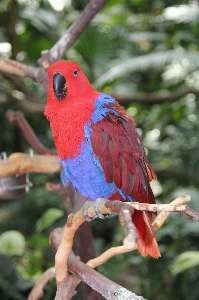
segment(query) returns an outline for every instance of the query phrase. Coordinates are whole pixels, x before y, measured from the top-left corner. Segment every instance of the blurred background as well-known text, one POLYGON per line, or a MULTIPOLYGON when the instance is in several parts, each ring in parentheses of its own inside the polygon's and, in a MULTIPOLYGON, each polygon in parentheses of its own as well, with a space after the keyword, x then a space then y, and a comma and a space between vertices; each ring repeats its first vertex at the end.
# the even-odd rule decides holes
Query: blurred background
MULTIPOLYGON (((97 90, 113 95, 135 120, 147 152, 148 158, 158 177, 158 181, 152 182, 152 187, 158 203, 168 203, 176 197, 185 194, 191 195, 192 201, 188 205, 199 213, 199 50, 199 5, 197 1, 162 0, 110 0, 103 10, 97 15, 80 38, 68 52, 65 58, 79 63, 89 79, 97 90)), ((33 185, 28 192, 16 198, 17 194, 11 200, 0 197, 0 299, 19 300, 25 299, 33 284, 46 269, 54 265, 54 254, 49 246, 48 237, 53 228, 64 225, 66 218, 63 202, 59 196, 46 190, 45 185, 46 181, 60 182, 59 174, 51 175, 29 174, 29 179, 33 185)), ((199 299, 199 224, 179 213, 173 213, 157 233, 157 237, 162 255, 161 259, 143 258, 136 251, 113 258, 98 269, 102 274, 122 285, 126 288, 148 299, 158 300, 175 299, 194 300, 199 299)), ((42 50, 50 49, 81 13, 88 1, 72 0, 0 0, 0 53, 1 57, 14 59, 25 64, 36 66, 42 50)), ((5 113, 8 109, 22 110, 41 142, 50 148, 54 148, 49 123, 42 114, 46 101, 46 90, 28 78, 21 78, 5 73, 0 73, 0 152, 6 152, 7 156, 15 152, 28 152, 30 148, 17 126, 6 119, 5 113)), ((91 224, 95 238, 95 245, 97 254, 112 246, 121 245, 124 235, 117 218, 106 220, 96 220, 91 224)), ((43 299, 54 299, 55 281, 47 285, 43 299)), ((79 292, 73 299, 81 299, 79 292)), ((1 155, 1 159, 5 159, 5 155, 1 155)))

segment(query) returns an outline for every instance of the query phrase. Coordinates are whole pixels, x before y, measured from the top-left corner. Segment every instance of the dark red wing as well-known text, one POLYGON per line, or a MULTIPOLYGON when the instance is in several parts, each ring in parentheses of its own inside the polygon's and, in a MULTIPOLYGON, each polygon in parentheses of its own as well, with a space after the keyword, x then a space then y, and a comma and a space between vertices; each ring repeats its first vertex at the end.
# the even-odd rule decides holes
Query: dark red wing
MULTIPOLYGON (((156 203, 149 182, 156 176, 147 159, 142 143, 141 139, 135 127, 135 123, 133 119, 126 115, 125 111, 116 101, 115 104, 105 105, 111 109, 102 120, 91 124, 91 142, 93 150, 100 162, 106 178, 106 182, 114 182, 118 189, 121 189, 126 196, 131 196, 136 202, 151 203, 156 203)), ((155 258, 157 258, 161 256, 151 223, 152 214, 148 212, 143 212, 135 210, 133 215, 132 220, 136 227, 139 238, 137 246, 142 256, 150 255, 155 258)), ((126 200, 117 192, 111 196, 110 200, 126 200)))
POLYGON ((126 115, 125 111, 117 102, 114 104, 105 105, 112 110, 102 120, 92 124, 91 142, 94 153, 96 154, 102 166, 107 182, 114 182, 118 188, 122 190, 126 196, 132 196, 135 201, 149 203, 155 203, 154 197, 149 184, 152 178, 157 178, 146 157, 145 151, 143 147, 141 139, 135 127, 135 123, 133 119, 126 115))

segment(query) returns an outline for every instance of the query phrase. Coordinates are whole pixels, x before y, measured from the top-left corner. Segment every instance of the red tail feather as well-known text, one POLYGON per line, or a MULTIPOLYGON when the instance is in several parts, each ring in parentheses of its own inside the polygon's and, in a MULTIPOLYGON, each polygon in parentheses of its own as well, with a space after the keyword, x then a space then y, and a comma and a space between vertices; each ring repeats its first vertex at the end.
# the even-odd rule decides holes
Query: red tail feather
POLYGON ((147 212, 143 212, 137 211, 135 209, 134 214, 132 220, 136 227, 139 238, 137 245, 138 249, 142 256, 146 256, 149 255, 153 257, 153 258, 157 258, 161 256, 159 249, 154 232, 150 219, 151 219, 147 212))
MULTIPOLYGON (((137 243, 137 246, 140 253, 144 257, 148 255, 152 256, 154 258, 158 258, 161 256, 158 245, 153 228, 151 222, 152 218, 152 214, 151 213, 143 212, 135 210, 133 216, 132 215, 132 220, 136 228, 139 239, 137 243)), ((109 200, 118 200, 125 201, 122 197, 119 192, 118 192, 113 195, 112 196, 109 200)))

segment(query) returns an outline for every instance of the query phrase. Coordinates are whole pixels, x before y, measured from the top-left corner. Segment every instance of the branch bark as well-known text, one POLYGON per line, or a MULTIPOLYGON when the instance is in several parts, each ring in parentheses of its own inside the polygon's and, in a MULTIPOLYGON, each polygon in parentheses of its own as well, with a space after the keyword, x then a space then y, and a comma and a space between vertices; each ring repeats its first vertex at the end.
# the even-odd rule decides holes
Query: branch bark
POLYGON ((62 58, 64 55, 75 42, 82 33, 86 28, 94 17, 104 6, 109 0, 100 0, 102 1, 95 0, 91 0, 87 5, 77 20, 65 33, 51 49, 42 51, 41 57, 38 61, 40 68, 36 68, 31 66, 28 66, 13 60, 0 58, 0 70, 6 72, 17 75, 23 77, 28 77, 37 82, 43 85, 45 89, 47 89, 48 81, 46 70, 52 63, 62 58))
MULTIPOLYGON (((80 261, 76 258, 72 252, 70 252, 68 258, 68 270, 76 276, 74 278, 67 274, 61 281, 58 281, 58 288, 56 298, 56 300, 61 299, 71 299, 70 297, 75 294, 75 290, 76 286, 80 281, 80 279, 91 286, 98 291, 104 296, 108 299, 132 299, 137 300, 143 299, 143 297, 139 297, 133 293, 129 292, 103 276, 87 267, 80 261)), ((190 196, 181 196, 176 199, 169 204, 163 206, 159 205, 159 209, 163 208, 165 210, 159 214, 153 223, 154 230, 157 231, 163 224, 170 213, 169 211, 176 211, 176 208, 183 207, 183 203, 190 201, 190 196)), ((98 257, 88 261, 87 265, 93 268, 102 264, 112 257, 119 254, 124 253, 131 251, 124 246, 120 246, 118 247, 114 247, 109 249, 98 257)), ((58 228, 52 232, 50 237, 51 245, 54 251, 56 251, 60 244, 62 232, 62 229, 58 228)), ((38 296, 38 298, 31 298, 29 296, 28 300, 37 300, 42 293, 44 285, 43 284, 43 275, 36 286, 30 294, 31 295, 38 296)), ((110 213, 110 207, 108 209, 102 205, 100 208, 102 213, 110 213)), ((115 206, 120 212, 121 206, 117 200, 115 206)), ((93 211, 92 207, 89 207, 88 212, 92 218, 93 211)), ((153 209, 153 205, 150 205, 149 208, 153 209)), ((133 250, 137 249, 134 246, 133 250)))
POLYGON ((172 91, 167 91, 161 92, 158 94, 153 93, 141 94, 133 95, 129 97, 125 96, 124 97, 115 95, 113 95, 114 98, 123 105, 126 106, 136 102, 136 103, 149 104, 149 105, 160 104, 167 102, 174 102, 180 99, 188 94, 192 93, 196 95, 199 95, 199 89, 197 89, 193 87, 186 87, 184 88, 180 88, 176 90, 172 91))
MULTIPOLYGON (((148 105, 161 104, 167 102, 173 102, 177 101, 188 94, 192 93, 199 96, 199 90, 193 87, 186 87, 184 88, 180 88, 176 90, 172 91, 164 91, 157 94, 152 93, 132 95, 131 97, 125 96, 112 95, 118 102, 125 106, 135 103, 150 104, 148 105)), ((47 75, 44 69, 25 65, 9 59, 0 58, 0 70, 6 72, 17 75, 23 77, 29 77, 35 81, 40 83, 47 89, 48 80, 47 75)), ((62 58, 61 53, 64 55, 82 32, 78 33, 79 24, 81 24, 81 19, 78 23, 79 18, 75 24, 69 28, 69 29, 65 34, 64 45, 62 51, 57 50, 61 44, 62 38, 55 45, 51 50, 47 50, 43 51, 42 57, 40 58, 39 63, 46 68, 50 66, 50 64, 57 60, 62 58), (67 39, 66 37, 71 34, 70 31, 76 33, 76 39, 69 42, 69 38, 67 39)))
MULTIPOLYGON (((81 280, 90 286, 95 290, 96 290, 101 294, 108 300, 120 300, 124 299, 135 300, 144 300, 143 296, 138 296, 131 292, 125 289, 97 272, 77 259, 78 258, 71 251, 68 258, 68 268, 70 272, 79 278, 79 282, 81 280)), ((55 251, 58 249, 61 237, 60 233, 60 229, 56 228, 51 234, 50 239, 52 247, 55 251), (59 231, 57 235, 58 229, 59 231)), ((62 299, 64 300, 67 299, 67 295, 63 295, 65 287, 61 284, 58 284, 58 289, 55 300, 62 299)), ((65 278, 60 282, 66 283, 66 276, 65 278)))
POLYGON ((56 173, 61 171, 61 167, 58 161, 58 159, 56 155, 38 155, 30 156, 29 154, 19 153, 14 153, 9 156, 7 160, 0 160, 0 178, 3 177, 9 176, 15 174, 21 174, 33 172, 38 173, 47 173, 51 174, 56 173))
MULTIPOLYGON (((80 227, 77 232, 74 239, 74 251, 77 256, 80 257, 80 260, 85 263, 91 259, 95 258, 94 242, 92 233, 90 223, 84 222, 80 227)), ((56 185, 48 182, 46 185, 49 190, 58 193, 63 199, 66 209, 68 215, 72 213, 76 213, 80 209, 87 199, 87 198, 83 196, 76 192, 71 183, 67 187, 60 184, 56 185)), ((101 295, 83 282, 80 283, 82 300, 101 300, 101 295)))
MULTIPOLYGON (((68 273, 67 264, 69 254, 72 248, 73 243, 73 239, 77 230, 84 221, 85 223, 85 219, 82 213, 82 209, 74 215, 69 215, 67 222, 63 230, 62 234, 62 238, 58 249, 55 258, 56 279, 59 283, 66 277, 68 273)), ((156 211, 176 212, 180 212, 185 214, 190 217, 195 221, 199 221, 199 213, 195 212, 185 205, 158 204, 150 204, 134 202, 128 202, 128 205, 136 209, 136 210, 158 212, 156 211)), ((107 199, 107 203, 101 203, 98 208, 101 214, 111 214, 118 211, 125 210, 127 204, 120 201, 108 201, 107 199), (121 209, 122 205, 124 207, 121 209), (111 204, 114 203, 114 205, 111 204)), ((123 243, 125 247, 129 250, 135 249, 135 240, 130 239, 129 231, 127 231, 123 243), (128 243, 125 242, 128 237, 128 243)), ((91 218, 95 217, 94 204, 90 201, 90 205, 87 210, 87 215, 91 218)), ((175 204, 178 200, 180 203, 190 201, 190 196, 182 196, 174 202, 175 204)), ((135 237, 134 231, 132 236, 135 237)), ((169 213, 165 216, 168 217, 169 213)), ((163 222, 166 220, 163 218, 163 222)))
POLYGON ((55 154, 57 153, 56 150, 52 150, 47 148, 41 143, 36 135, 30 125, 25 118, 22 112, 20 111, 15 111, 9 110, 7 111, 6 112, 6 116, 9 121, 12 122, 16 123, 16 124, 20 129, 24 135, 25 138, 31 147, 35 150, 40 154, 55 154))
POLYGON ((94 17, 104 6, 108 1, 109 0, 91 0, 87 5, 83 11, 80 16, 76 21, 49 51, 44 51, 42 56, 38 61, 41 67, 42 66, 45 70, 51 64, 58 60, 60 60, 75 42, 82 33, 86 28, 94 17))
POLYGON ((55 270, 54 268, 50 268, 45 271, 37 282, 34 286, 29 295, 27 299, 28 300, 36 300, 42 298, 44 294, 43 290, 48 282, 53 278, 54 278, 55 270))

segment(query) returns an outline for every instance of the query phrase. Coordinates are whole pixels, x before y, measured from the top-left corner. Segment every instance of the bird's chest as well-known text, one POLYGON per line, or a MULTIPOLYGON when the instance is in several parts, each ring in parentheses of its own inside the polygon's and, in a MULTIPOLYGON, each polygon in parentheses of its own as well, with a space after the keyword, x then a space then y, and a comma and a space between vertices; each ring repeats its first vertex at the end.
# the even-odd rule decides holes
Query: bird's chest
MULTIPOLYGON (((55 142, 59 157, 64 160, 68 158, 72 158, 76 156, 76 155, 80 153, 82 144, 86 139, 84 131, 85 126, 89 121, 91 117, 92 113, 92 110, 87 110, 83 115, 79 113, 75 112, 70 112, 70 114, 64 114, 60 116, 56 124, 52 124, 52 126, 51 126, 55 142)), ((81 110, 81 108, 78 109, 81 110)))

